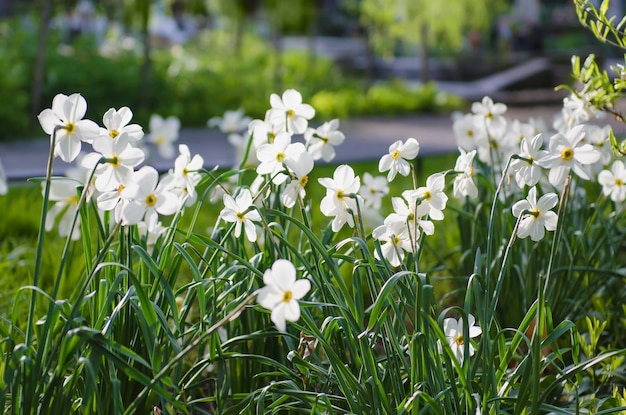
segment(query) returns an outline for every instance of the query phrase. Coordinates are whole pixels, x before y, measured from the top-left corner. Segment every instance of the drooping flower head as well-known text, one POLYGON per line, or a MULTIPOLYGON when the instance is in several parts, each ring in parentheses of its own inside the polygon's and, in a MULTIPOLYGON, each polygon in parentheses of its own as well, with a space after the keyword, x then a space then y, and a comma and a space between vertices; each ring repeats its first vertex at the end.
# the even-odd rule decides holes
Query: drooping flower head
POLYGON ((300 309, 298 301, 304 297, 309 291, 311 287, 310 281, 306 279, 296 280, 296 270, 294 266, 290 261, 283 259, 276 260, 271 268, 266 270, 264 274, 263 279, 265 286, 259 290, 257 300, 262 307, 271 310, 271 320, 279 331, 286 331, 286 321, 295 322, 300 318, 300 309))

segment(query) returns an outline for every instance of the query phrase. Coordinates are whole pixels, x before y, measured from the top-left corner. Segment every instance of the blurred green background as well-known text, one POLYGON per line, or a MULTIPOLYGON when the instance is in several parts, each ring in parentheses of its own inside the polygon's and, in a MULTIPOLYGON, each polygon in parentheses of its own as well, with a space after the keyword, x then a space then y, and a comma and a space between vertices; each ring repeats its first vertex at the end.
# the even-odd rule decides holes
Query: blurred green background
POLYGON ((0 140, 42 136, 35 116, 50 105, 56 93, 81 93, 89 102, 87 117, 98 122, 109 107, 129 106, 135 114, 135 121, 145 126, 151 113, 179 116, 184 127, 204 126, 209 118, 240 107, 253 117, 262 118, 271 93, 294 87, 317 109, 319 118, 402 114, 433 111, 449 111, 463 106, 463 99, 443 92, 431 80, 464 81, 509 66, 534 54, 555 55, 555 51, 566 50, 565 55, 587 43, 587 36, 578 26, 569 1, 509 0, 454 0, 439 2, 421 0, 91 0, 0 0, 0 125, 0 140), (532 19, 518 13, 528 4, 540 6, 532 19))

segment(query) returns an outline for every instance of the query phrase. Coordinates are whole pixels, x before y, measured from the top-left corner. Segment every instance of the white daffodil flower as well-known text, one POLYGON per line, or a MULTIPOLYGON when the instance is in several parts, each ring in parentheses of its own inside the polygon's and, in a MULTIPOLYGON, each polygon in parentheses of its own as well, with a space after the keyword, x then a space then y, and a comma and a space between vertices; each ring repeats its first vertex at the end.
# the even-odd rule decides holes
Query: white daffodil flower
POLYGON ((490 97, 484 96, 481 102, 476 102, 472 103, 471 110, 477 117, 485 123, 489 134, 494 134, 495 131, 505 130, 506 126, 506 120, 503 115, 507 110, 507 105, 500 103, 494 103, 490 97))
POLYGON ((610 143, 609 138, 611 130, 611 125, 606 125, 603 127, 591 124, 585 124, 585 142, 591 144, 600 154, 599 160, 592 166, 592 170, 597 173, 613 159, 613 153, 610 143))
POLYGON ((515 174, 515 178, 517 183, 520 188, 524 188, 524 186, 533 186, 537 184, 541 178, 542 173, 542 169, 537 161, 547 156, 548 152, 540 149, 543 143, 543 139, 541 134, 537 134, 530 140, 525 136, 520 143, 520 149, 519 156, 525 159, 515 159, 511 161, 510 168, 515 174))
POLYGON ((261 220, 261 216, 254 206, 252 195, 248 189, 242 189, 235 198, 228 194, 223 194, 223 202, 225 206, 220 213, 220 217, 227 222, 236 223, 234 234, 238 238, 241 234, 242 226, 245 230, 246 236, 249 241, 255 242, 257 238, 255 223, 261 220))
MULTIPOLYGON (((432 235, 434 232, 434 225, 431 221, 422 219, 417 215, 413 209, 414 203, 407 203, 408 201, 399 197, 393 197, 391 201, 394 211, 385 219, 385 223, 390 223, 394 222, 399 223, 406 227, 409 234, 415 243, 417 242, 422 231, 427 235, 432 235)), ((403 194, 403 196, 410 196, 407 194, 403 194)))
POLYGON ((175 151, 173 144, 179 138, 180 121, 177 117, 171 116, 164 119, 164 118, 157 114, 153 114, 149 120, 150 133, 147 137, 148 141, 156 145, 160 156, 165 159, 170 159, 174 157, 175 151))
POLYGON ((136 224, 142 220, 146 222, 150 231, 153 232, 158 222, 159 214, 167 216, 173 214, 179 210, 179 201, 177 197, 167 189, 164 183, 159 183, 159 176, 157 170, 150 166, 144 166, 135 173, 135 180, 137 185, 135 193, 132 195, 132 199, 124 209, 122 215, 125 224, 136 224))
POLYGON ((615 202, 623 202, 626 198, 626 169, 622 161, 616 160, 612 165, 610 170, 604 170, 598 174, 598 181, 602 186, 602 192, 608 197, 615 202))
POLYGON ((64 161, 70 163, 77 157, 81 149, 81 140, 90 143, 99 135, 100 130, 97 124, 90 120, 83 119, 87 109, 87 104, 85 99, 81 95, 76 93, 69 96, 62 94, 58 94, 54 97, 51 109, 45 109, 37 116, 43 131, 52 136, 54 132, 55 127, 62 126, 63 128, 57 131, 54 152, 55 156, 59 157, 64 161))
POLYGON ((363 176, 363 182, 360 191, 360 193, 364 200, 365 206, 375 209, 380 209, 382 204, 382 198, 388 194, 389 194, 389 187, 387 179, 383 176, 373 176, 366 171, 363 176))
MULTIPOLYGON (((447 340, 448 344, 457 360, 462 364, 464 360, 465 346, 466 339, 464 337, 464 321, 461 319, 457 320, 453 318, 446 318, 444 321, 444 333, 447 340)), ((469 314, 467 317, 468 333, 470 339, 478 336, 482 334, 482 330, 479 326, 475 325, 475 319, 473 315, 469 314)), ((470 341, 468 348, 470 356, 474 355, 475 350, 470 341)), ((438 345, 441 349, 441 344, 438 345)))
POLYGON ((274 184, 280 185, 289 177, 285 174, 281 173, 285 168, 284 164, 287 158, 298 158, 301 153, 307 151, 302 143, 291 143, 291 134, 285 132, 278 135, 272 143, 262 144, 257 149, 257 158, 260 163, 257 167, 256 172, 260 175, 270 175, 274 184))
POLYGON ((272 143, 277 135, 281 133, 286 132, 284 118, 280 123, 275 123, 271 121, 272 109, 266 111, 265 119, 261 120, 257 119, 250 122, 248 128, 248 134, 253 135, 253 145, 257 148, 263 144, 272 143))
POLYGON ((548 155, 537 161, 541 166, 550 169, 548 178, 550 183, 554 186, 559 186, 564 183, 567 176, 572 171, 584 180, 588 180, 592 177, 587 167, 600 159, 600 153, 590 144, 581 144, 581 141, 584 137, 584 125, 578 125, 573 127, 566 134, 558 133, 553 135, 550 140, 548 155))
POLYGON ((218 127, 220 131, 226 134, 238 133, 248 128, 248 124, 251 122, 251 118, 244 115, 244 110, 240 108, 236 110, 228 110, 224 112, 223 117, 213 117, 207 121, 208 128, 218 127))
POLYGON ((476 154, 476 149, 466 153, 462 148, 459 148, 460 154, 456 162, 454 170, 458 173, 453 182, 453 193, 454 197, 459 198, 469 197, 472 199, 478 198, 478 190, 474 182, 474 172, 473 161, 476 154))
POLYGON ((307 150, 312 156, 314 160, 322 159, 327 162, 329 162, 335 158, 335 151, 334 147, 343 143, 345 139, 345 135, 339 130, 339 119, 334 119, 315 129, 310 128, 305 131, 304 136, 306 143, 307 150))
MULTIPOLYGON (((411 252, 413 251, 411 238, 406 225, 400 222, 388 221, 386 220, 384 224, 374 229, 372 233, 373 238, 382 242, 381 248, 381 252, 384 258, 388 260, 391 266, 396 267, 401 265, 405 256, 404 252, 411 252)), ((381 260, 377 249, 374 253, 376 259, 381 260)))
POLYGON ((334 171, 333 178, 319 178, 318 182, 327 189, 326 196, 321 200, 320 209, 325 216, 334 217, 332 224, 332 228, 333 232, 338 232, 346 222, 350 227, 354 227, 353 215, 357 214, 357 203, 355 198, 360 198, 358 194, 360 187, 360 178, 354 174, 353 169, 347 165, 341 165, 334 171))
POLYGON ((554 231, 556 228, 558 220, 557 214, 551 210, 558 202, 558 196, 554 193, 549 193, 545 194, 537 201, 536 195, 537 189, 533 186, 529 191, 527 199, 516 202, 512 207, 513 215, 517 218, 523 215, 518 227, 517 236, 522 239, 530 236, 532 241, 538 241, 544 238, 545 234, 545 230, 554 231))
POLYGON ((81 161, 81 165, 87 169, 91 169, 98 164, 95 174, 95 186, 98 191, 105 192, 113 190, 117 188, 124 183, 128 183, 135 167, 142 163, 145 157, 143 150, 130 145, 127 134, 123 133, 114 140, 95 140, 92 145, 96 152, 85 155, 81 161), (97 164, 104 157, 105 163, 97 164))
POLYGON ((310 281, 306 279, 296 280, 296 270, 293 264, 289 260, 280 259, 275 261, 271 268, 266 270, 263 276, 265 286, 259 290, 257 300, 262 307, 271 310, 271 320, 275 325, 278 330, 282 332, 286 331, 286 321, 295 322, 300 318, 300 309, 298 301, 304 297, 309 291, 311 287, 310 281))
POLYGON ((176 181, 177 187, 183 187, 186 189, 186 193, 193 197, 196 193, 195 189, 202 177, 200 173, 203 167, 204 160, 199 154, 195 154, 192 158, 188 145, 182 144, 179 147, 179 155, 176 159, 174 165, 173 175, 176 181))
POLYGON ((446 208, 448 197, 444 192, 445 184, 445 176, 441 173, 435 173, 427 178, 426 185, 415 190, 409 190, 402 193, 403 197, 409 202, 409 205, 415 209, 415 216, 420 217, 428 215, 432 220, 444 220, 444 215, 442 211, 446 208))
POLYGON ((410 163, 406 160, 411 160, 418 156, 420 148, 418 141, 414 138, 408 138, 404 143, 400 140, 393 143, 389 148, 389 154, 384 155, 379 162, 379 171, 381 172, 389 171, 387 179, 390 183, 398 173, 403 176, 407 176, 410 172, 410 163))
POLYGON ((283 206, 289 208, 293 207, 298 199, 303 199, 306 195, 305 188, 308 182, 308 175, 312 170, 314 166, 314 161, 311 155, 308 152, 304 151, 299 154, 285 160, 285 163, 293 176, 290 182, 281 193, 280 199, 283 206))
POLYGON ((453 128, 457 142, 457 146, 462 148, 467 151, 468 151, 478 148, 478 143, 482 141, 487 141, 487 135, 484 121, 476 117, 472 114, 465 114, 454 121, 453 128))
POLYGON ((315 109, 308 104, 303 104, 301 94, 297 91, 293 89, 289 89, 283 92, 282 98, 275 94, 270 95, 270 102, 272 109, 270 115, 270 121, 274 124, 286 124, 286 130, 292 134, 301 134, 306 131, 308 124, 308 120, 312 119, 315 115, 315 109))
POLYGON ((115 139, 125 132, 127 134, 128 140, 131 144, 138 142, 143 137, 144 133, 142 127, 137 124, 129 124, 133 115, 132 111, 127 107, 123 107, 118 110, 111 108, 104 114, 103 119, 104 128, 100 128, 100 134, 99 138, 106 139, 115 139))
POLYGON ((47 212, 45 222, 45 230, 49 231, 53 229, 59 215, 58 231, 60 236, 65 237, 71 234, 71 239, 76 240, 80 239, 80 216, 78 216, 74 229, 71 227, 74 216, 78 207, 79 197, 77 193, 77 187, 80 183, 72 179, 53 180, 50 184, 50 191, 49 200, 56 202, 47 212))

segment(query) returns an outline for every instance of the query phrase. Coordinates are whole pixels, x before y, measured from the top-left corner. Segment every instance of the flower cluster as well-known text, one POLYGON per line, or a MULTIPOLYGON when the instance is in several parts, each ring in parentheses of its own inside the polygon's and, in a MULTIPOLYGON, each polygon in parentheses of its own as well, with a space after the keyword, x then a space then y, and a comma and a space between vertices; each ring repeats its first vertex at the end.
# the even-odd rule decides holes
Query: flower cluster
MULTIPOLYGON (((339 120, 333 120, 323 124, 316 129, 309 127, 309 120, 314 117, 315 111, 310 105, 303 103, 301 94, 297 90, 289 89, 280 96, 272 94, 270 98, 271 107, 266 113, 264 120, 251 120, 240 111, 227 111, 223 117, 215 117, 209 120, 209 126, 218 126, 222 132, 229 134, 228 141, 235 146, 238 162, 244 166, 254 168, 258 176, 249 186, 227 188, 221 197, 225 207, 220 213, 220 217, 227 222, 235 223, 235 236, 239 237, 243 225, 247 239, 253 242, 257 239, 256 223, 260 222, 261 218, 255 210, 255 199, 262 203, 269 203, 267 196, 277 195, 276 201, 286 208, 292 208, 306 197, 306 188, 316 160, 332 161, 335 155, 334 147, 343 143, 345 137, 339 129, 339 120), (238 134, 247 127, 247 139, 238 134)), ((346 209, 335 212, 330 206, 325 210, 330 215, 339 217, 334 226, 337 230, 344 222, 353 223, 345 214, 346 209)))
MULTIPOLYGON (((411 262, 417 261, 424 238, 435 233, 435 222, 443 220, 449 199, 448 192, 462 204, 469 203, 487 191, 476 177, 489 174, 500 183, 494 197, 501 191, 506 194, 501 200, 517 219, 516 236, 538 242, 557 228, 559 195, 570 176, 589 181, 596 175, 605 195, 618 204, 626 199, 626 167, 606 152, 609 130, 580 123, 588 116, 570 97, 564 103, 564 111, 554 123, 550 134, 539 121, 509 121, 505 116, 508 107, 487 97, 471 106, 471 113, 457 117, 454 124, 459 153, 454 169, 429 175, 421 185, 413 164, 421 149, 416 138, 395 141, 378 162, 378 171, 386 176, 374 176, 367 171, 361 178, 349 165, 338 165, 331 177, 322 177, 317 181, 326 191, 319 205, 320 212, 330 219, 329 232, 338 233, 346 227, 354 229, 373 258, 384 263, 386 269, 408 269, 411 262), (383 204, 389 195, 389 184, 399 176, 411 177, 413 186, 389 197, 389 207, 383 204)), ((152 236, 164 230, 160 217, 173 215, 197 201, 196 188, 202 178, 203 159, 181 143, 173 168, 161 178, 157 169, 144 164, 147 156, 142 146, 143 130, 139 125, 131 124, 132 113, 129 108, 111 109, 104 114, 103 127, 83 118, 87 103, 79 94, 68 96, 59 94, 51 107, 38 116, 42 126, 53 138, 55 154, 68 162, 79 160, 66 179, 51 182, 50 200, 56 202, 49 212, 46 227, 50 230, 57 221, 60 233, 78 239, 75 211, 79 202, 78 186, 84 186, 87 202, 93 203, 103 216, 124 226, 136 225, 152 236), (82 142, 91 145, 93 152, 81 156, 82 142)), ((316 111, 303 101, 300 93, 290 89, 279 95, 273 93, 264 119, 250 120, 240 109, 209 120, 208 127, 218 127, 235 147, 240 171, 255 172, 255 179, 249 180, 238 171, 230 175, 231 179, 215 186, 210 200, 222 202, 216 234, 228 237, 231 233, 242 246, 260 248, 273 236, 268 209, 300 209, 306 214, 305 198, 310 175, 317 161, 330 162, 335 158, 335 148, 346 140, 336 119, 315 128, 308 126, 316 111)), ((287 322, 297 322, 301 316, 299 301, 312 289, 308 277, 296 280, 297 268, 289 259, 277 259, 263 275, 264 287, 254 291, 260 306, 271 311, 271 320, 281 333, 287 330, 287 322)), ((465 351, 474 354, 474 345, 465 343, 483 333, 469 313, 465 321, 448 318, 442 323, 447 345, 439 343, 462 364, 465 351)), ((157 145, 162 157, 171 157, 180 126, 177 119, 153 116, 147 141, 157 145)), ((311 270, 299 268, 304 274, 311 270)))
POLYGON ((610 127, 599 127, 585 122, 601 115, 574 94, 564 99, 563 109, 554 120, 550 133, 543 124, 532 119, 525 123, 505 118, 506 106, 494 102, 487 97, 472 106, 472 113, 455 117, 454 129, 461 154, 455 167, 454 192, 455 197, 477 198, 479 190, 472 178, 484 168, 503 176, 505 183, 510 183, 509 194, 522 196, 522 200, 512 206, 514 217, 521 217, 516 236, 523 238, 530 236, 535 242, 545 237, 545 230, 552 231, 556 229, 557 218, 555 213, 550 211, 558 204, 558 197, 568 178, 573 175, 583 180, 596 179, 603 187, 603 193, 617 204, 625 199, 623 163, 615 160, 609 171, 608 167, 613 159, 609 143, 610 127), (551 189, 539 197, 539 189, 551 189), (473 160, 477 153, 478 161, 473 160))
MULTIPOLYGON (((55 155, 67 162, 79 161, 68 172, 66 179, 51 182, 50 200, 57 203, 47 212, 46 229, 52 229, 55 222, 59 221, 59 233, 63 236, 70 235, 74 240, 80 237, 79 226, 71 226, 78 201, 77 186, 85 186, 88 195, 87 202, 93 202, 101 213, 109 212, 113 223, 132 225, 141 224, 151 234, 160 234, 164 229, 160 222, 160 216, 171 216, 197 199, 195 188, 201 179, 203 160, 198 154, 192 157, 187 146, 181 144, 174 168, 161 178, 155 168, 143 164, 146 158, 146 151, 141 146, 144 134, 141 126, 130 123, 133 114, 129 108, 123 107, 118 110, 111 108, 103 115, 103 127, 99 127, 95 122, 83 118, 87 108, 86 100, 79 94, 67 95, 59 94, 53 100, 52 108, 43 110, 39 116, 41 127, 53 138, 55 155), (92 145, 93 152, 81 155, 82 142, 92 145)), ((172 117, 165 120, 156 115, 151 118, 149 140, 157 145, 162 156, 169 157, 173 154, 173 142, 178 136, 179 121, 172 117)))

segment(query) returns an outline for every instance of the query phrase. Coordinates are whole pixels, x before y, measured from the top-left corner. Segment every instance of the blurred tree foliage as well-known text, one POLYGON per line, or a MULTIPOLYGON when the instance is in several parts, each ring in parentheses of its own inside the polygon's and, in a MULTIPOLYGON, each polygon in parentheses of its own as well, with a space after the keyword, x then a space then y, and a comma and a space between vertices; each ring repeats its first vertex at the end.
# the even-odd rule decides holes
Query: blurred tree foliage
POLYGON ((392 56, 399 41, 409 45, 419 45, 422 68, 422 80, 426 82, 430 79, 428 62, 432 45, 454 51, 460 50, 471 31, 484 31, 490 28, 494 18, 500 14, 508 4, 505 0, 449 0, 443 1, 421 0, 362 0, 360 10, 361 22, 367 30, 369 45, 381 56, 392 56))

